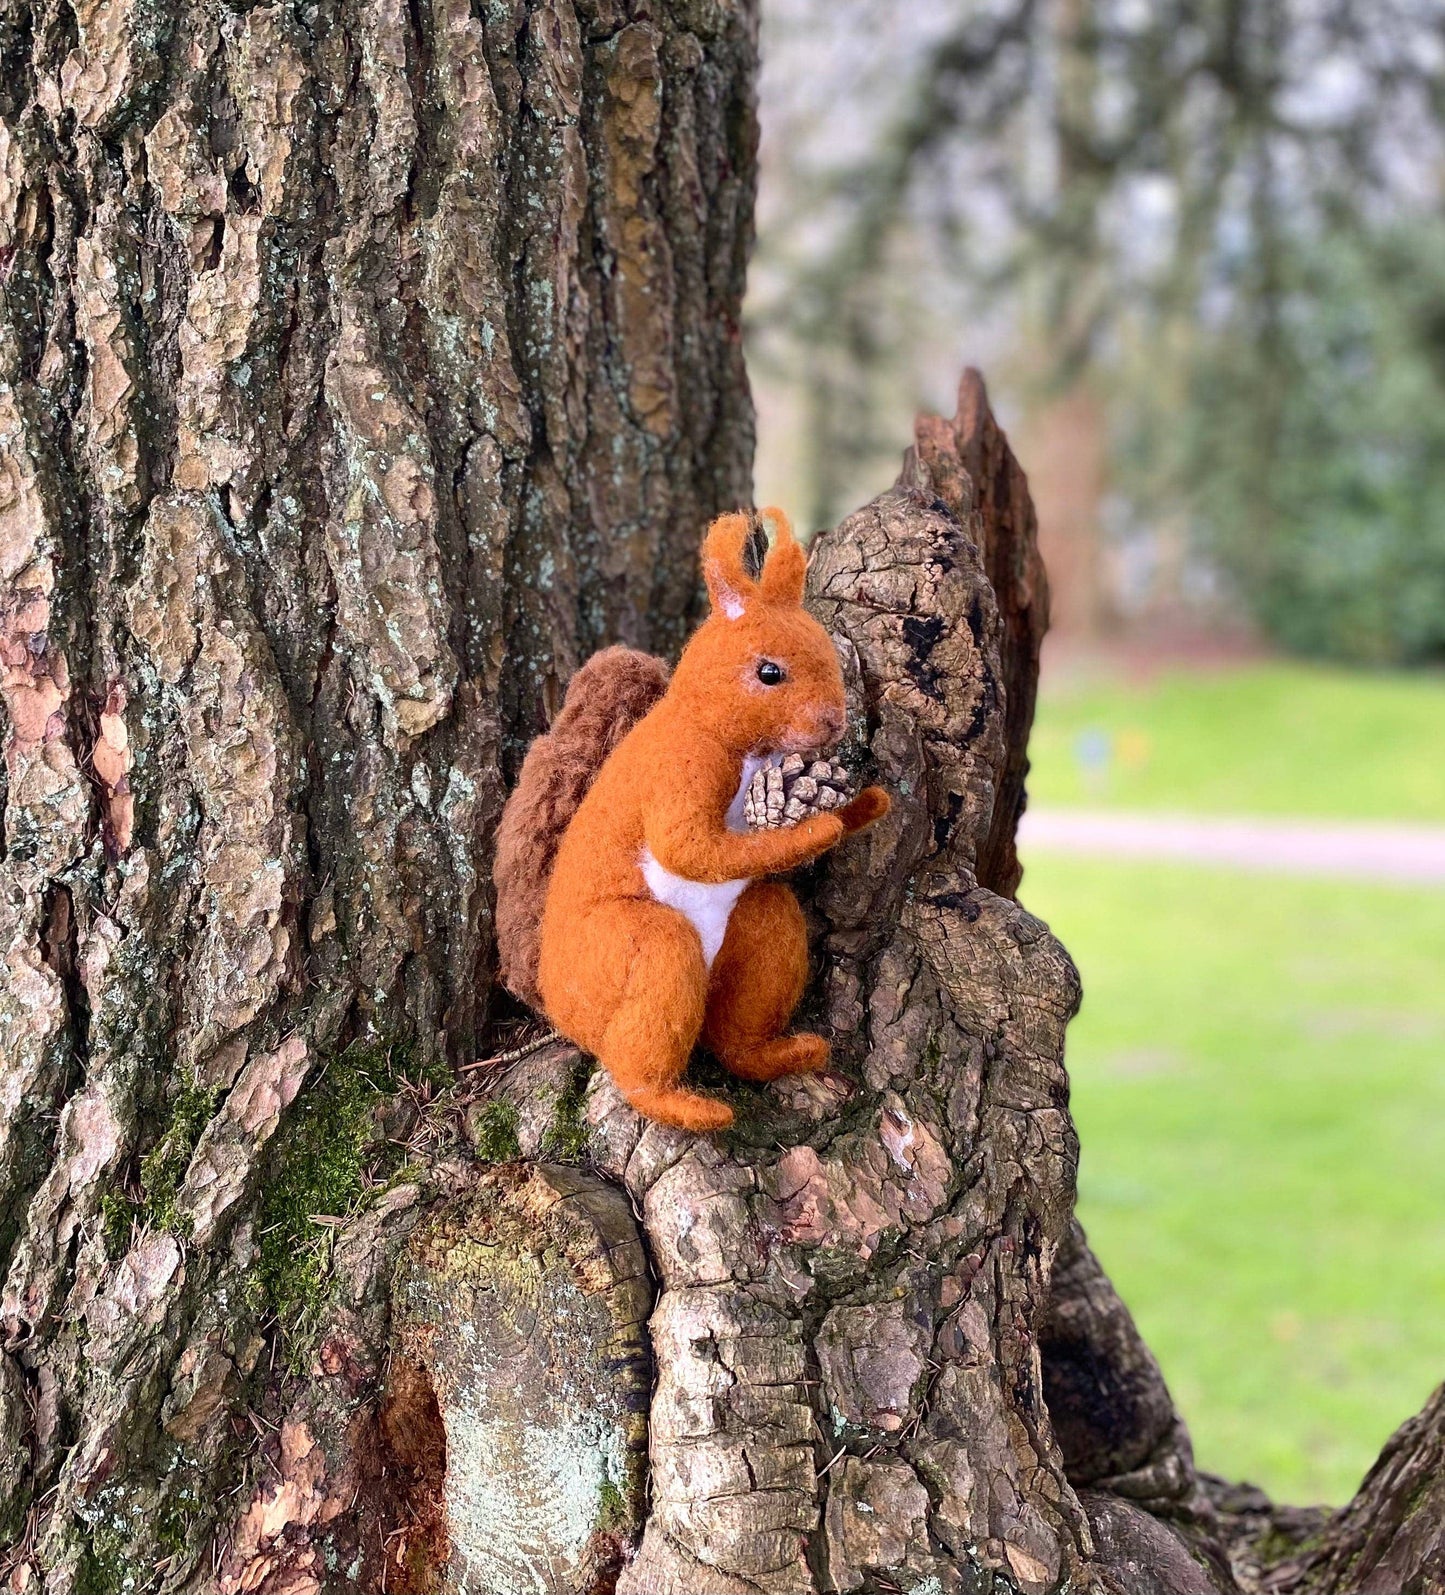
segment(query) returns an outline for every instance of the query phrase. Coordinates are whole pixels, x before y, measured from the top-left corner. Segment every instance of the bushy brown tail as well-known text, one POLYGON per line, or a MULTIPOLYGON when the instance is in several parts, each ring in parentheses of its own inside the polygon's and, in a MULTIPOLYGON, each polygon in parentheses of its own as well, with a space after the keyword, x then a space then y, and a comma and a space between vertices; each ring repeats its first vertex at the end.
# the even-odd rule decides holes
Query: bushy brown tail
POLYGON ((670 673, 666 662, 628 647, 614 646, 594 654, 570 679, 562 708, 549 732, 535 739, 527 752, 517 784, 504 808, 498 830, 494 877, 497 895, 496 921, 501 979, 516 996, 540 1010, 537 983, 542 914, 548 884, 561 837, 608 754, 665 693, 670 673))

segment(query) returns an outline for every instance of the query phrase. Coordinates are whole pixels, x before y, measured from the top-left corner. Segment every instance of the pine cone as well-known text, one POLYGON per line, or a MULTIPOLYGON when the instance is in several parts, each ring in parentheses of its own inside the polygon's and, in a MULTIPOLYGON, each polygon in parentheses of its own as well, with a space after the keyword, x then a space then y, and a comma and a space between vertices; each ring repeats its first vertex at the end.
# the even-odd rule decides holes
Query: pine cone
POLYGON ((843 806, 851 796, 850 776, 842 764, 822 758, 810 761, 798 754, 789 754, 779 762, 766 764, 757 770, 744 796, 744 819, 750 829, 773 829, 795 825, 812 814, 836 809, 843 806))

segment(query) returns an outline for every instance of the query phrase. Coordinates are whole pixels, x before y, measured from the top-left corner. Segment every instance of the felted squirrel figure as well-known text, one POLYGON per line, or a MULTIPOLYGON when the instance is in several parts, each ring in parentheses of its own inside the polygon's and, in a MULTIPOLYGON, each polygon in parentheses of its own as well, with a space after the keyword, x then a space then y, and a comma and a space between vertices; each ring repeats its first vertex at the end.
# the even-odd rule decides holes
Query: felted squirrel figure
MULTIPOLYGON (((742 803, 753 774, 771 755, 823 750, 837 743, 845 729, 845 686, 827 631, 802 608, 807 557, 780 511, 768 509, 777 537, 755 580, 744 565, 751 521, 744 513, 721 516, 711 525, 701 552, 712 611, 690 640, 661 696, 632 724, 594 773, 580 772, 577 745, 584 725, 595 739, 606 718, 598 710, 600 684, 623 673, 633 705, 665 666, 624 649, 608 650, 578 672, 546 752, 541 738, 527 758, 545 763, 550 791, 526 799, 528 813, 565 812, 587 774, 592 778, 557 844, 545 890, 535 982, 544 1012, 560 1032, 599 1058, 634 1109, 663 1123, 699 1132, 723 1129, 734 1119, 729 1106, 680 1083, 699 1037, 733 1073, 756 1082, 825 1068, 830 1047, 819 1035, 784 1033, 806 984, 808 958, 804 915, 792 890, 770 877, 807 863, 888 813, 888 794, 873 786, 834 811, 813 813, 791 827, 748 831, 742 803)), ((544 866, 516 811, 504 816, 498 856, 499 920, 508 882, 544 866), (535 857, 517 862, 529 844, 535 857)), ((523 893, 509 892, 515 921, 523 893)))

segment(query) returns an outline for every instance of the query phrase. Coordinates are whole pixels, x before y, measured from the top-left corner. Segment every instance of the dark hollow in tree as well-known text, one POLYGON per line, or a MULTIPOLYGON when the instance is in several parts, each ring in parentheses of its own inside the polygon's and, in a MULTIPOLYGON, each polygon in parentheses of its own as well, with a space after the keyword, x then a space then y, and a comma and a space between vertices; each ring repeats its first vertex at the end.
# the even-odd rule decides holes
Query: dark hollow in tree
POLYGON ((888 826, 809 882, 820 960, 813 1015, 839 1038, 835 1076, 734 1094, 740 1128, 717 1142, 647 1127, 565 1046, 471 1067, 520 1033, 496 985, 490 850, 503 791, 574 668, 606 641, 673 653, 697 612, 696 541, 710 514, 746 500, 752 424, 737 328, 754 184, 756 15, 724 0, 520 0, 181 6, 173 0, 6 0, 0 7, 0 804, 0 1577, 44 1595, 431 1589, 671 1592, 1194 1590, 1439 1590, 1440 1404, 1404 1428, 1352 1507, 1325 1523, 1199 1478, 1158 1371, 1071 1220, 1076 1152, 1061 1051, 1078 984, 1063 948, 1016 903, 1013 848, 1045 595, 1025 483, 970 374, 954 421, 923 420, 899 483, 817 542, 810 599, 844 650, 855 711, 850 767, 898 794, 888 826))

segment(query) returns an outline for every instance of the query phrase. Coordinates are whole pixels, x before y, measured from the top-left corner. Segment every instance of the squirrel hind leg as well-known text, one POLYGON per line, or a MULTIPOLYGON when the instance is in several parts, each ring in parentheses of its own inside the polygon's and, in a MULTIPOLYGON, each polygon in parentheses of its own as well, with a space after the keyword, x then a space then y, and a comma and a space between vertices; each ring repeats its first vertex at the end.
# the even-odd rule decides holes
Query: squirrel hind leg
POLYGON ((721 1058, 726 1067, 738 1077, 757 1082, 767 1082, 787 1076, 821 1072, 827 1068, 831 1055, 830 1044, 820 1036, 810 1033, 797 1033, 744 1049, 739 1049, 721 1058))
POLYGON ((589 925, 589 930, 630 948, 631 958, 624 989, 599 1041, 598 1056, 633 1109, 661 1123, 699 1133, 724 1129, 733 1122, 733 1111, 718 1100, 679 1086, 702 1027, 709 978, 696 931, 682 915, 662 904, 627 902, 612 907, 615 925, 589 925))
POLYGON ((743 892, 730 917, 725 940, 712 969, 704 1027, 707 1043, 732 1073, 754 1081, 767 1081, 791 1074, 818 1072, 827 1066, 831 1049, 816 1035, 783 1036, 804 990, 808 968, 806 925, 796 897, 788 887, 778 882, 757 882, 743 892))

